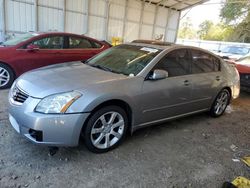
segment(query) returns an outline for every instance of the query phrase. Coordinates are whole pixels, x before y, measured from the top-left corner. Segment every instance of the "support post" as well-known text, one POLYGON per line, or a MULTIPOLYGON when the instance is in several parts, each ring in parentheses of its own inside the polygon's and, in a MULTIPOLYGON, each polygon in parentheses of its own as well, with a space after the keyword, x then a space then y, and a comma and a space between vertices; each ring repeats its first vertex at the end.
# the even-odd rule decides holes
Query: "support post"
POLYGON ((152 37, 151 37, 154 41, 155 37, 155 30, 156 24, 157 16, 159 9, 159 4, 158 4, 155 9, 154 19, 153 26, 152 37))
POLYGON ((66 25, 66 0, 63 0, 63 15, 62 28, 65 33, 66 25))
POLYGON ((167 38, 169 26, 169 21, 171 14, 171 9, 168 9, 167 17, 167 21, 165 29, 165 32, 164 41, 167 42, 167 38))
POLYGON ((128 0, 126 0, 125 3, 125 11, 123 21, 122 36, 123 41, 124 43, 125 35, 126 25, 127 19, 128 5, 128 0))
POLYGON ((86 2, 85 7, 84 6, 86 15, 85 24, 85 28, 86 26, 85 33, 84 34, 88 35, 89 33, 89 16, 90 2, 89 0, 84 1, 86 2))
POLYGON ((0 42, 6 41, 5 40, 6 29, 5 16, 5 0, 0 0, 0 16, 1 22, 0 29, 1 33, 0 38, 0 42))
POLYGON ((178 21, 176 30, 174 43, 176 43, 177 40, 179 27, 180 21, 181 12, 179 11, 178 10, 179 16, 178 17, 178 21))
POLYGON ((107 40, 108 40, 108 31, 109 19, 110 5, 110 1, 108 0, 106 0, 105 15, 105 22, 104 35, 104 39, 107 40))
POLYGON ((156 38, 155 37, 155 30, 157 17, 159 9, 159 6, 167 1, 168 0, 161 0, 161 1, 157 3, 155 13, 154 22, 153 26, 152 39, 156 38))
POLYGON ((34 0, 34 17, 35 15, 34 20, 34 30, 37 31, 38 31, 38 0, 34 0))
POLYGON ((141 37, 142 28, 143 20, 145 6, 145 1, 142 1, 142 6, 140 14, 140 18, 139 29, 139 40, 141 37))

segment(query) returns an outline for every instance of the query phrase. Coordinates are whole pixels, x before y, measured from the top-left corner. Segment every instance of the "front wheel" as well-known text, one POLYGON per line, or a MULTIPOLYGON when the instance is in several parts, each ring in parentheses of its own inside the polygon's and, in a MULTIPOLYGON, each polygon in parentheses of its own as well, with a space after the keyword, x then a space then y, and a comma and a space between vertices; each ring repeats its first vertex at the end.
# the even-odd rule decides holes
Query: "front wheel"
POLYGON ((228 90, 227 89, 223 89, 217 96, 210 110, 210 115, 214 117, 218 117, 222 115, 226 109, 230 101, 230 98, 231 96, 228 90))
POLYGON ((15 77, 14 73, 10 67, 2 63, 0 63, 0 89, 3 89, 10 88, 15 78, 15 77))
POLYGON ((128 125, 128 120, 126 112, 121 108, 117 106, 107 106, 97 111, 92 115, 87 123, 84 133, 84 138, 86 146, 90 151, 97 153, 101 153, 106 152, 112 149, 113 149, 119 145, 125 137, 128 125))

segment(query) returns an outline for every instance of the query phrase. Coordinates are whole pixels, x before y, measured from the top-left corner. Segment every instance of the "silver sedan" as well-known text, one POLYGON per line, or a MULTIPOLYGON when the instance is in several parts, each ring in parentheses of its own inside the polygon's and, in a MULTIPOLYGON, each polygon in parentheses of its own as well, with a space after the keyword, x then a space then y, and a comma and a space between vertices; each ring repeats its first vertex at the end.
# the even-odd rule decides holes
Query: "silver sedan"
POLYGON ((196 113, 207 111, 214 117, 218 117, 222 115, 230 101, 238 97, 240 89, 238 72, 233 66, 226 63, 218 57, 207 51, 198 48, 162 43, 151 44, 139 41, 132 43, 120 45, 107 50, 86 62, 67 63, 59 65, 55 65, 35 70, 27 73, 18 78, 12 86, 9 95, 9 120, 16 131, 35 143, 51 146, 77 146, 80 138, 83 138, 88 149, 94 152, 106 152, 118 146, 128 132, 132 133, 140 128, 196 113))

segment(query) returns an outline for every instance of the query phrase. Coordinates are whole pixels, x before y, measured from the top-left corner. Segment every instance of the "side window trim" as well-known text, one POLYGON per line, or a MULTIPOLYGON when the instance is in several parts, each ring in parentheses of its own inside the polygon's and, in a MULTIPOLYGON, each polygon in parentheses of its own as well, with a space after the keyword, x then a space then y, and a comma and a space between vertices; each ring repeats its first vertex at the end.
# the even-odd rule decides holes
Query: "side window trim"
POLYGON ((205 74, 209 73, 220 72, 221 70, 221 60, 219 59, 215 56, 211 54, 198 49, 190 49, 189 52, 190 50, 191 61, 192 59, 191 66, 191 74, 205 74), (211 60, 213 61, 209 61, 213 63, 212 69, 214 70, 210 71, 205 72, 207 71, 199 72, 194 72, 194 67, 195 63, 194 63, 192 50, 198 52, 203 53, 203 54, 208 56, 210 60, 213 59, 211 60), (216 66, 216 62, 218 63, 217 65, 217 69, 216 66))
POLYGON ((41 48, 38 50, 63 50, 64 48, 64 44, 65 36, 63 35, 51 35, 53 36, 48 36, 39 38, 32 41, 26 44, 21 47, 22 50, 26 50, 28 45, 29 45, 37 41, 42 40, 46 38, 58 37, 62 37, 63 39, 62 44, 62 48, 54 49, 56 48, 41 48))

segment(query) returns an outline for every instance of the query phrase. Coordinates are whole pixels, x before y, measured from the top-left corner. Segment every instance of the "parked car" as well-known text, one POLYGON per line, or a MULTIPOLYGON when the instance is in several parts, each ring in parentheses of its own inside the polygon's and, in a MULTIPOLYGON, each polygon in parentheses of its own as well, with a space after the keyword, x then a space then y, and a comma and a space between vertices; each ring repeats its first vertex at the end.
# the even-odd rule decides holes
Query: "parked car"
POLYGON ((250 56, 244 58, 242 58, 236 61, 231 60, 231 61, 228 62, 231 63, 235 64, 236 67, 240 75, 240 82, 241 86, 246 88, 250 89, 250 56))
POLYGON ((224 48, 223 49, 218 51, 219 52, 215 52, 215 54, 223 58, 224 59, 226 59, 239 60, 239 59, 250 55, 250 47, 234 46, 228 46, 224 48))
POLYGON ((14 80, 23 73, 36 68, 53 64, 81 60, 86 60, 93 56, 110 47, 108 44, 85 36, 68 33, 54 32, 56 33, 43 33, 31 32, 25 34, 19 35, 12 39, 5 42, 1 43, 0 48, 0 89, 6 88, 10 87, 14 80))
POLYGON ((133 133, 137 129, 150 125, 185 116, 205 111, 209 111, 212 116, 217 117, 221 116, 224 112, 231 99, 237 98, 239 94, 239 75, 236 69, 208 51, 193 47, 174 45, 167 46, 138 43, 129 43, 110 48, 83 64, 78 62, 51 66, 27 73, 18 78, 11 88, 9 96, 9 120, 16 131, 33 142, 39 144, 54 146, 77 146, 81 134, 88 149, 94 152, 106 152, 118 146, 124 138, 127 132, 133 133))

